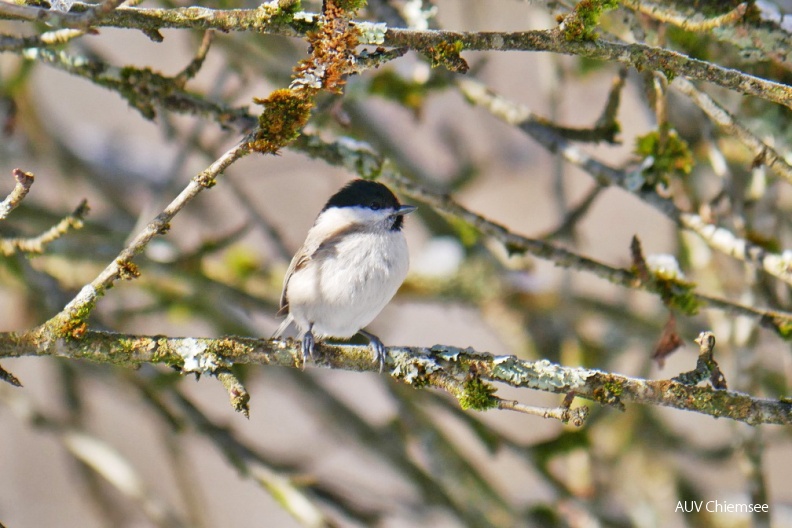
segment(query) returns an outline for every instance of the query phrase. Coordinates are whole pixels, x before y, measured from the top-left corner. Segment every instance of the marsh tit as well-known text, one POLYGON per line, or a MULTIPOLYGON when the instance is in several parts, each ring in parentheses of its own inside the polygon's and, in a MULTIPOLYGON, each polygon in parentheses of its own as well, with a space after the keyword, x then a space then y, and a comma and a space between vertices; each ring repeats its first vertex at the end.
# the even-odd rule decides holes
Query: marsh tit
POLYGON ((315 341, 327 338, 349 338, 359 333, 368 338, 381 372, 385 362, 385 347, 376 336, 363 330, 379 313, 395 294, 407 275, 409 264, 408 248, 402 230, 405 215, 414 211, 417 207, 401 204, 391 191, 380 183, 358 179, 349 183, 330 198, 316 219, 299 251, 293 257, 285 277, 280 302, 280 312, 289 314, 274 335, 278 338, 293 321, 302 334, 301 347, 304 363, 313 356, 315 341))

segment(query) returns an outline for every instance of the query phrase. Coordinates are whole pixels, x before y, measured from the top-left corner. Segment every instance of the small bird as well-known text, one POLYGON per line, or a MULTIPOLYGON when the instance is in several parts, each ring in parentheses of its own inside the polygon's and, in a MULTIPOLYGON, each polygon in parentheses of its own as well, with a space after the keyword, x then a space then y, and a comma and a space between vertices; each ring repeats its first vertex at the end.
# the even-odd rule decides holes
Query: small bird
POLYGON ((395 196, 385 185, 371 181, 356 179, 346 185, 330 198, 317 217, 302 246, 292 259, 284 280, 279 314, 289 314, 273 337, 279 337, 293 321, 302 334, 301 348, 305 365, 309 356, 313 357, 315 341, 327 338, 349 338, 359 333, 367 338, 382 372, 385 362, 385 347, 376 336, 363 330, 379 313, 392 298, 406 277, 409 266, 408 248, 402 230, 405 215, 416 210, 415 206, 401 205, 395 196))

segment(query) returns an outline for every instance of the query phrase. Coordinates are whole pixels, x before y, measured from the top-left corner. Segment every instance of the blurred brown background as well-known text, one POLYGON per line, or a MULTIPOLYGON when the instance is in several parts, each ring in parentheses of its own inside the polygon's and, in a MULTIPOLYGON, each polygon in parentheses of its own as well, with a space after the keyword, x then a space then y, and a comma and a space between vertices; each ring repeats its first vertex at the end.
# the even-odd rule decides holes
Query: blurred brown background
MULTIPOLYGON (((191 508, 204 527, 300 526, 252 479, 239 474, 203 434, 192 427, 175 436, 144 401, 129 378, 150 379, 157 368, 132 372, 50 359, 28 358, 2 361, 25 384, 23 389, 0 386, 0 520, 7 528, 169 525, 167 510, 185 517, 191 508), (88 449, 120 487, 99 483, 114 513, 103 514, 69 450, 88 449), (76 376, 81 404, 80 419, 72 425, 64 377, 76 376), (32 409, 60 420, 57 426, 37 426, 28 417, 32 409), (195 483, 192 500, 185 497, 177 475, 195 483), (86 431, 113 451, 106 454, 85 435, 86 431)), ((0 272, 3 330, 25 329, 38 324, 112 259, 137 222, 149 221, 212 157, 199 154, 187 138, 198 137, 203 145, 227 145, 235 137, 193 117, 164 115, 148 123, 117 94, 41 64, 35 64, 25 92, 16 94, 20 124, 0 145, 0 174, 3 192, 10 191, 15 166, 36 173, 36 181, 23 207, 5 222, 10 230, 45 225, 43 211, 66 213, 87 196, 92 210, 86 230, 69 234, 44 256, 28 258, 20 265, 55 275, 64 291, 45 300, 23 287, 7 268, 0 272)), ((702 519, 674 512, 678 500, 694 500, 680 494, 677 475, 694 484, 698 499, 747 502, 746 463, 739 454, 708 458, 704 453, 738 444, 750 431, 745 425, 667 409, 599 409, 585 448, 556 457, 550 470, 577 495, 562 497, 525 457, 506 447, 491 453, 466 424, 434 400, 418 397, 415 401, 430 408, 441 431, 511 507, 517 510, 543 504, 579 512, 580 526, 607 526, 578 503, 607 489, 606 513, 634 526, 749 526, 747 516, 727 515, 702 519), (648 413, 679 441, 672 448, 640 426, 648 413)), ((168 268, 168 261, 251 222, 251 228, 228 248, 201 261, 201 272, 213 278, 248 262, 255 292, 272 303, 287 262, 239 200, 240 194, 279 232, 288 251, 295 251, 327 197, 353 175, 286 149, 278 156, 252 155, 235 164, 215 188, 201 196, 177 217, 168 236, 155 242, 139 262, 147 285, 120 283, 99 304, 113 330, 140 334, 221 335, 226 331, 218 321, 191 309, 191 296, 204 293, 205 301, 265 338, 276 328, 275 309, 243 305, 168 268), (172 288, 180 292, 181 302, 163 302, 153 290, 172 288)), ((302 468, 299 480, 329 482, 354 505, 387 512, 378 526, 459 526, 460 521, 439 507, 420 508, 417 488, 363 439, 332 425, 337 419, 299 385, 303 375, 331 393, 375 427, 387 429, 402 410, 384 376, 310 369, 289 377, 278 369, 250 368, 247 386, 252 396, 250 420, 234 413, 220 384, 215 379, 183 379, 178 386, 207 416, 274 460, 302 468)), ((464 101, 454 89, 430 93, 417 119, 411 111, 365 93, 369 73, 348 83, 346 113, 356 135, 369 126, 380 134, 362 137, 390 152, 402 167, 412 167, 418 179, 440 185, 451 181, 466 162, 476 167, 476 179, 454 195, 463 205, 522 234, 536 237, 557 226, 565 212, 558 203, 576 204, 595 183, 578 168, 563 165, 528 137, 464 101)), ((586 364, 628 375, 667 378, 693 367, 697 351, 691 340, 704 328, 727 335, 735 331, 733 319, 711 311, 679 324, 687 344, 660 369, 649 358, 667 313, 656 297, 619 288, 584 273, 559 270, 547 262, 529 259, 530 267, 515 276, 537 313, 534 324, 545 329, 561 353, 550 359, 574 365, 584 360, 574 345, 580 337, 619 348, 619 355, 586 364), (563 301, 580 296, 599 299, 647 321, 643 334, 605 312, 588 311, 563 301), (564 338, 563 327, 575 327, 581 334, 564 338)), ((515 342, 499 323, 497 308, 485 313, 476 304, 419 296, 420 280, 430 280, 437 261, 452 258, 423 223, 411 217, 406 228, 415 274, 371 327, 386 344, 429 346, 438 343, 530 358, 545 357, 545 335, 515 342)), ((500 94, 558 122, 585 128, 598 118, 617 69, 606 64, 582 74, 578 58, 536 53, 470 53, 463 53, 478 78, 500 94)), ((220 35, 203 69, 189 87, 243 106, 287 83, 289 69, 305 50, 304 42, 251 35, 220 35), (239 42, 275 65, 281 56, 282 83, 256 76, 255 67, 230 68, 223 38, 239 42)), ((615 266, 629 266, 629 241, 637 234, 647 253, 678 253, 675 225, 621 189, 607 189, 576 230, 575 251, 615 266)), ((99 35, 85 37, 72 49, 100 55, 111 64, 145 66, 174 75, 189 62, 198 44, 194 34, 168 29, 158 45, 136 31, 102 29, 99 35)), ((447 29, 504 31, 548 28, 556 24, 544 3, 438 1, 438 25, 447 29)), ((763 465, 775 527, 792 525, 792 450, 787 429, 765 426, 763 465)), ((619 111, 622 145, 582 147, 615 166, 634 162, 633 139, 655 126, 635 73, 630 74, 619 111)), ((495 411, 470 413, 516 445, 535 446, 570 430, 553 421, 495 411)), ((790 346, 765 333, 754 342, 756 361, 791 375, 790 346)), ((426 62, 411 54, 389 66, 407 78, 428 74, 426 62)), ((735 349, 724 339, 719 358, 728 378, 739 386, 735 349)), ((557 396, 501 389, 499 393, 538 405, 558 405, 557 396)), ((13 54, 0 54, 0 82, 16 75, 22 62, 13 54)), ((434 473, 444 470, 424 458, 438 439, 424 438, 426 445, 413 444, 413 455, 434 473)), ((0 22, 3 31, 30 31, 20 23, 0 22)))

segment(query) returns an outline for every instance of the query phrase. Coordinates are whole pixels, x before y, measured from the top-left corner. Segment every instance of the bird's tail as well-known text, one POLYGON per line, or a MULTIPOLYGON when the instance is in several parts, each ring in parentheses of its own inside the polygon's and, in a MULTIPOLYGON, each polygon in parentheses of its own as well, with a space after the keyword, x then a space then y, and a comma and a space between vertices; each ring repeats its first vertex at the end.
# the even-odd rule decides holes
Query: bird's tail
POLYGON ((272 338, 279 338, 286 331, 289 326, 294 320, 292 315, 288 314, 287 316, 273 335, 272 338))

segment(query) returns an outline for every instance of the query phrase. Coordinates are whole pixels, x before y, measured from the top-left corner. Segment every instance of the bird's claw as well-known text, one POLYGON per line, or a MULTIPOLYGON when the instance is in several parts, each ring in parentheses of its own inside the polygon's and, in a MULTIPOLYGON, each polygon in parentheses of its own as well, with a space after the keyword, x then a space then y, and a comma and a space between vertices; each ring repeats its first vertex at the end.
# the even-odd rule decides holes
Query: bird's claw
POLYGON ((315 345, 315 340, 311 330, 309 329, 304 335, 302 339, 301 348, 303 359, 303 370, 304 370, 309 358, 313 359, 314 355, 315 345))
POLYGON ((374 359, 378 362, 379 368, 379 373, 382 373, 384 369, 387 353, 384 345, 378 337, 368 332, 362 330, 359 332, 369 340, 369 343, 373 350, 374 354, 374 359))

